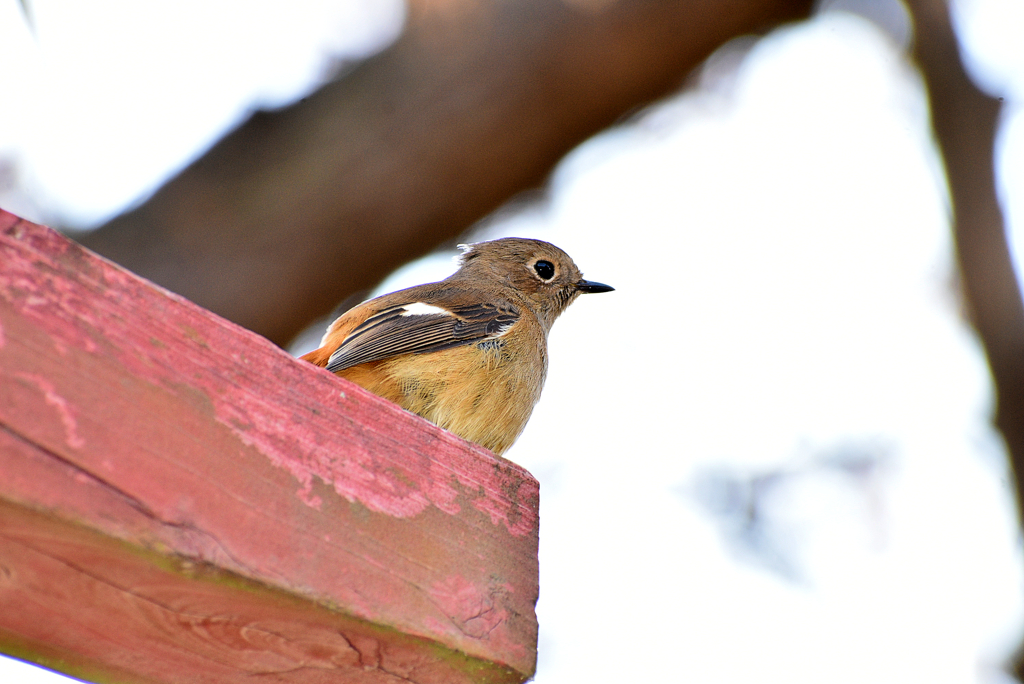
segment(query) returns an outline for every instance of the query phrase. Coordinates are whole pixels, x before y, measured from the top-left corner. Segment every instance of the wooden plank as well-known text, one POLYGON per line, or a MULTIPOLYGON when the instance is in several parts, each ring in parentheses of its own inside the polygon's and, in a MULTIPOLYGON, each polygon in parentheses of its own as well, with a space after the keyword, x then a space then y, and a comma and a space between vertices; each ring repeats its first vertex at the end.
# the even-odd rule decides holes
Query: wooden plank
POLYGON ((234 681, 266 666, 282 681, 311 681, 310 667, 327 681, 388 681, 373 652, 416 664, 406 677, 413 681, 524 681, 535 669, 536 636, 538 484, 527 472, 323 371, 295 360, 269 342, 111 264, 48 229, 0 212, 0 500, 0 650, 77 674, 119 681, 234 681), (234 656, 210 655, 210 643, 196 637, 196 628, 244 634, 234 656), (314 665, 281 665, 307 662, 295 643, 326 655, 314 665), (165 620, 138 606, 163 606, 165 620), (345 650, 344 641, 376 645, 345 650))

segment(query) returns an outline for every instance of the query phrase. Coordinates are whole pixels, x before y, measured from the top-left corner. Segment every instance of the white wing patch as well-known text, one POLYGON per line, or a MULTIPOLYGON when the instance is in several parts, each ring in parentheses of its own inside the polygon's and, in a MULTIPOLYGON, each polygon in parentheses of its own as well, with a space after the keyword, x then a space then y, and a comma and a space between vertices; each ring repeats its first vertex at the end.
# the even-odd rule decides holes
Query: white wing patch
POLYGON ((452 316, 452 313, 446 309, 420 302, 415 302, 401 306, 403 310, 402 316, 423 315, 443 315, 452 316))

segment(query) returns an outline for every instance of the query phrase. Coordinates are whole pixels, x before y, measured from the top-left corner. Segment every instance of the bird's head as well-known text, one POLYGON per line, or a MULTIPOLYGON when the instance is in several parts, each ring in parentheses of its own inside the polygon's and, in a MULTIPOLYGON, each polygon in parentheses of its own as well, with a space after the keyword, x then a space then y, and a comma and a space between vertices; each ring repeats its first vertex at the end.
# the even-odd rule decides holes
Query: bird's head
POLYGON ((478 284, 491 283, 497 288, 503 289, 510 286, 530 305, 547 328, 582 293, 596 293, 612 291, 612 286, 585 280, 572 259, 561 249, 544 241, 521 238, 504 238, 496 240, 459 246, 464 250, 460 260, 460 268, 455 277, 469 279, 478 284))

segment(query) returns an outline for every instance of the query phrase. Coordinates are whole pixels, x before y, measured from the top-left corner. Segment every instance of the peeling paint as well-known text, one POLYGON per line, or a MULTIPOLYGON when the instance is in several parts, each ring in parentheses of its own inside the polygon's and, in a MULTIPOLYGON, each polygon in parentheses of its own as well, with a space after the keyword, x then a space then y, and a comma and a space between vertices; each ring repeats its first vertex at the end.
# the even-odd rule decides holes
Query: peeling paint
MULTIPOLYGON (((276 466, 286 469, 298 482, 297 496, 307 505, 319 509, 322 504, 320 497, 310 495, 315 478, 330 486, 349 502, 357 502, 374 512, 401 518, 419 515, 431 505, 452 516, 460 512, 459 497, 465 497, 495 525, 502 525, 514 536, 521 536, 537 530, 536 506, 539 494, 537 482, 515 465, 488 454, 494 465, 457 471, 425 451, 411 451, 396 442, 393 454, 374 446, 382 435, 373 440, 349 439, 342 449, 316 443, 308 429, 260 396, 236 393, 226 401, 212 395, 215 417, 222 424, 230 428, 239 439, 265 456, 276 466), (241 429, 240 425, 259 425, 259 430, 241 429)), ((327 398, 338 394, 329 385, 345 382, 329 375, 319 382, 327 385, 327 398)), ((324 406, 320 413, 344 411, 341 406, 324 406)), ((451 435, 449 447, 462 441, 451 435)), ((395 406, 395 413, 405 414, 395 406)))
POLYGON ((65 430, 66 442, 72 448, 82 448, 86 441, 79 436, 77 421, 73 409, 65 398, 58 394, 53 384, 41 375, 19 372, 14 375, 35 385, 43 394, 46 403, 56 409, 65 430))
POLYGON ((312 482, 310 478, 295 494, 308 506, 317 510, 320 510, 322 505, 322 499, 317 495, 313 495, 311 491, 312 487, 312 482))
POLYGON ((479 587, 461 576, 450 576, 444 580, 433 584, 428 591, 431 598, 452 621, 456 628, 465 635, 475 639, 486 639, 497 627, 508 619, 509 614, 503 603, 503 597, 509 593, 507 584, 493 584, 487 587, 479 587))

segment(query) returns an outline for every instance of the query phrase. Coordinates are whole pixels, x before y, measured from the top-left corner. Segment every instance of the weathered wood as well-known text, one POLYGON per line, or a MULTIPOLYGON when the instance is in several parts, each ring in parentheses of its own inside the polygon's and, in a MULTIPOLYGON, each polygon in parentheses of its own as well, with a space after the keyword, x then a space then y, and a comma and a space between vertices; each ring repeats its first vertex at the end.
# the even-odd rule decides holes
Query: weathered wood
POLYGON ((270 673, 272 681, 524 681, 535 669, 538 483, 525 471, 283 351, 261 338, 125 271, 48 229, 0 212, 0 650, 80 676, 117 681, 183 682, 251 680, 252 673, 270 673))

